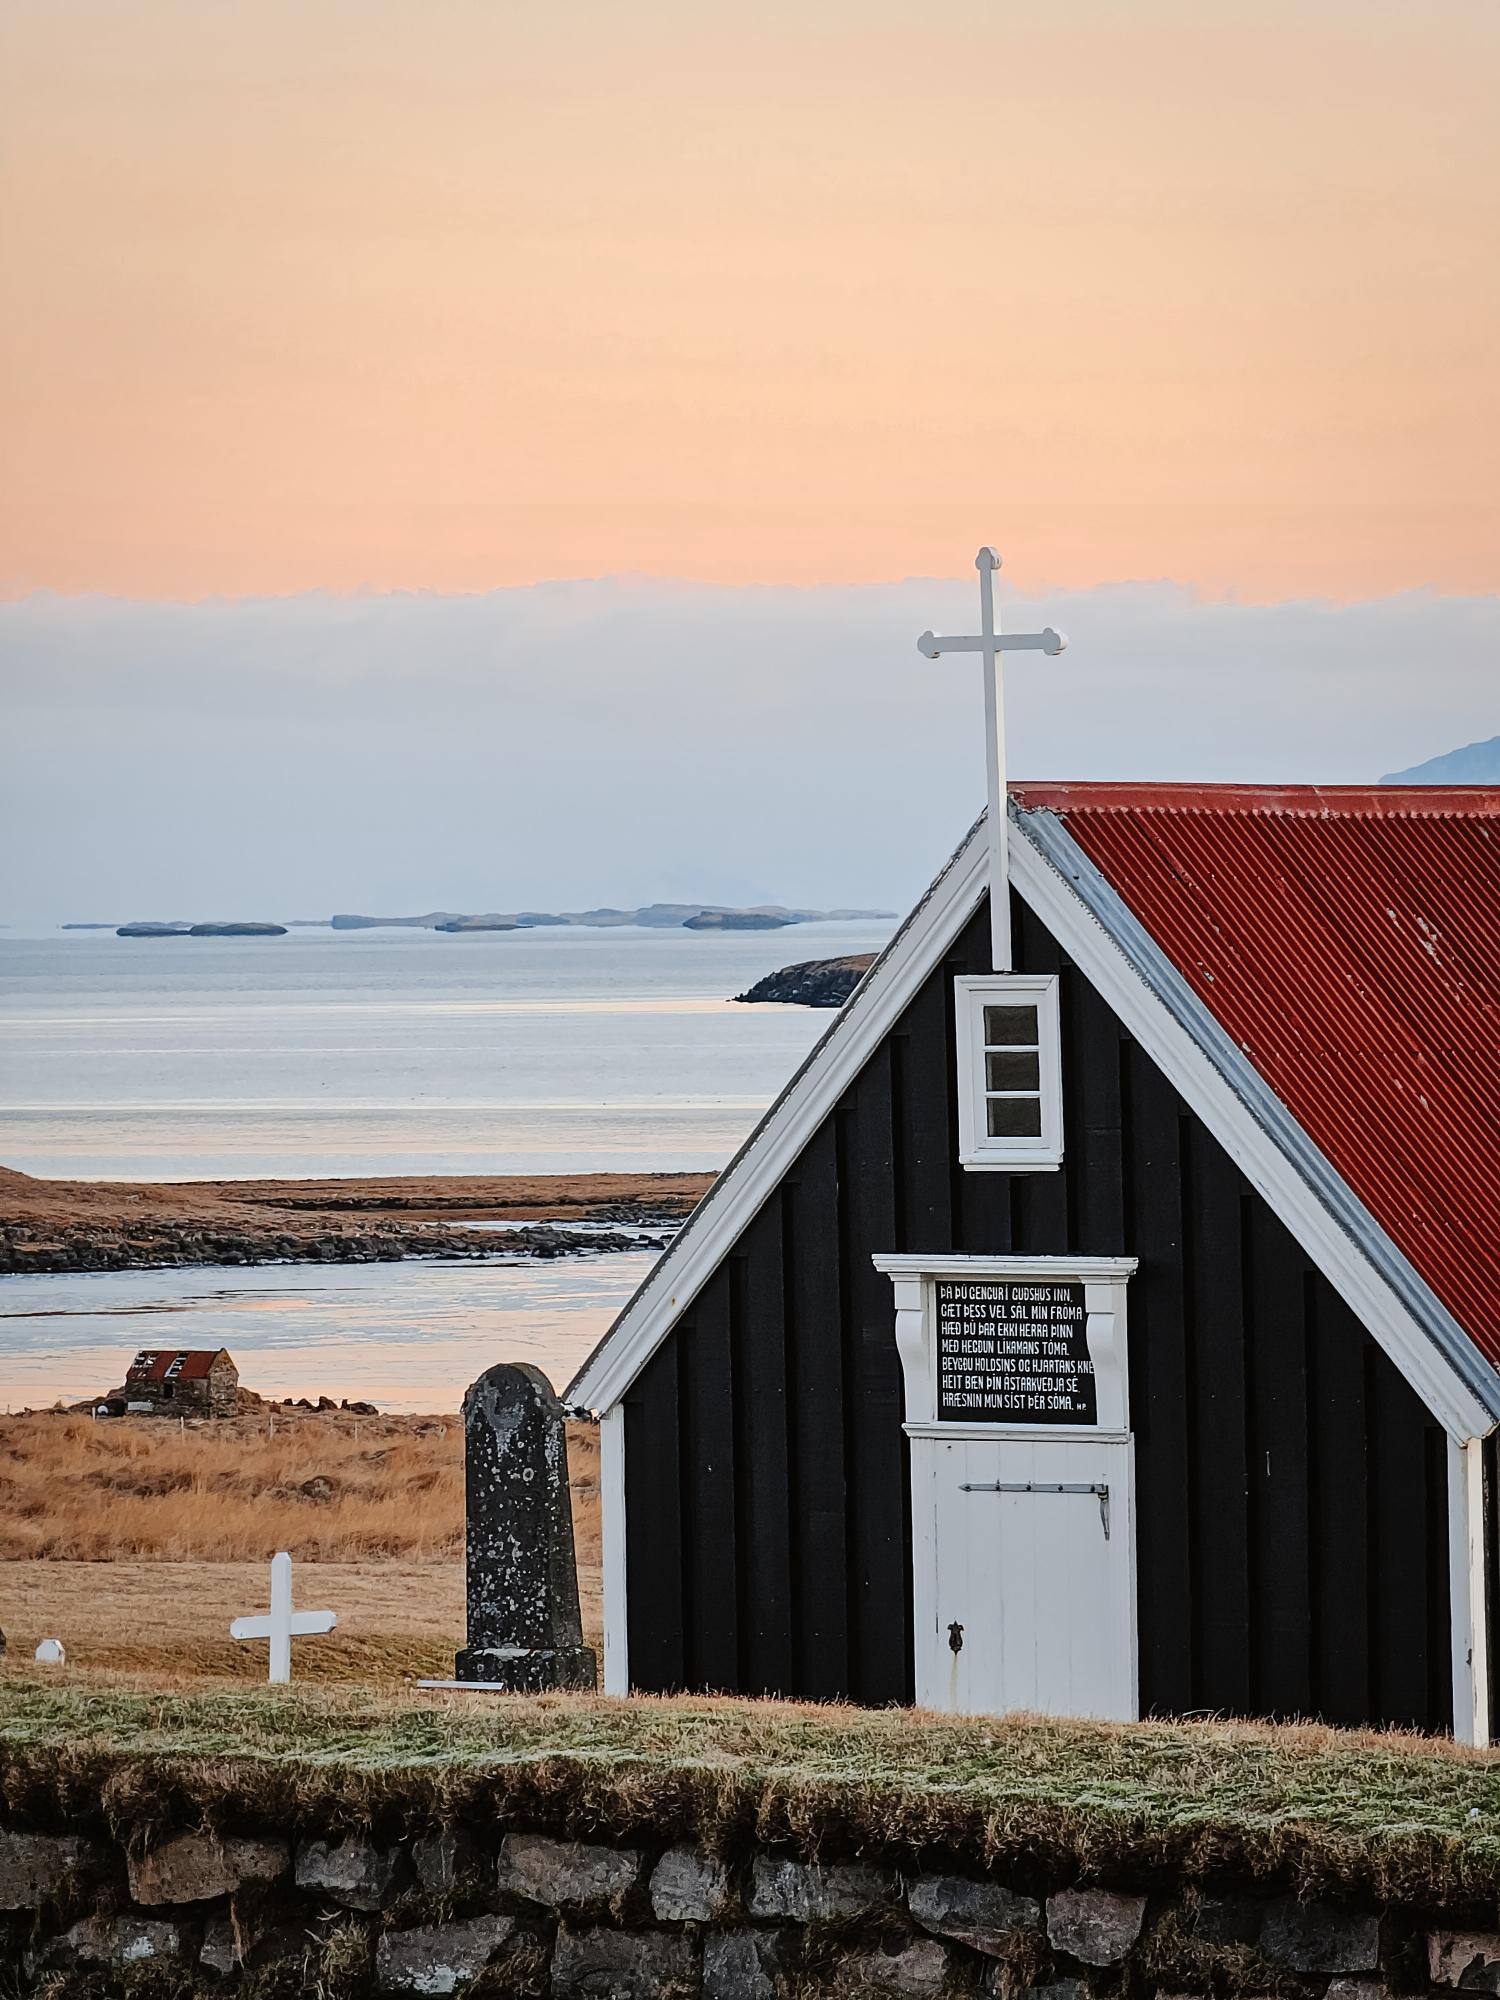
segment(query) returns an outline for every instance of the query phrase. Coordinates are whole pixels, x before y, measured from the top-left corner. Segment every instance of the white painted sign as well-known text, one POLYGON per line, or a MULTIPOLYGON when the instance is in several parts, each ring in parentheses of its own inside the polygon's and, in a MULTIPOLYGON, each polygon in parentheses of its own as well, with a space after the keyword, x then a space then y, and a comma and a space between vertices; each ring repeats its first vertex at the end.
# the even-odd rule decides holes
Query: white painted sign
POLYGON ((960 1713, 1035 1712, 1129 1720, 1138 1714, 1133 1463, 1126 1367, 1125 1287, 1135 1260, 892 1256, 873 1260, 893 1281, 911 1463, 917 1704, 960 1713))
POLYGON ((1097 1401, 1092 1360, 1088 1351, 1085 1285, 1080 1279, 1027 1280, 937 1278, 934 1283, 936 1410, 939 1421, 1002 1423, 1097 1423, 1097 1401))
POLYGON ((240 1617, 232 1621, 229 1630, 231 1638, 237 1640, 269 1639, 268 1681, 273 1684, 288 1684, 291 1678, 291 1637, 327 1633, 336 1627, 336 1614, 330 1610, 295 1612, 292 1607, 292 1560, 288 1552, 280 1552, 272 1558, 269 1614, 240 1617))

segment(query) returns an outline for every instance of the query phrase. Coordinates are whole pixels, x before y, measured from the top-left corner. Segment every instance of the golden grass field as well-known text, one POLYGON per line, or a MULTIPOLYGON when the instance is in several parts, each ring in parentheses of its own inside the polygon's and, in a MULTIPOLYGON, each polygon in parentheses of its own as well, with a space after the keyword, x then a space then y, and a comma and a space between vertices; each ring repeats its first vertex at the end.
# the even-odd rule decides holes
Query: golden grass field
MULTIPOLYGON (((294 1556, 296 1601, 339 1613, 334 1635, 295 1642, 295 1676, 381 1682, 448 1673, 463 1636, 463 1437, 458 1418, 310 1413, 263 1406, 229 1421, 190 1423, 143 1417, 96 1423, 87 1417, 47 1413, 0 1419, 0 1616, 13 1666, 29 1659, 41 1636, 60 1636, 68 1651, 68 1670, 263 1678, 266 1648, 228 1639, 230 1618, 265 1606, 269 1557, 283 1547, 294 1556)), ((569 1455, 585 1634, 597 1645, 600 1615, 597 1433, 569 1425, 569 1455)))

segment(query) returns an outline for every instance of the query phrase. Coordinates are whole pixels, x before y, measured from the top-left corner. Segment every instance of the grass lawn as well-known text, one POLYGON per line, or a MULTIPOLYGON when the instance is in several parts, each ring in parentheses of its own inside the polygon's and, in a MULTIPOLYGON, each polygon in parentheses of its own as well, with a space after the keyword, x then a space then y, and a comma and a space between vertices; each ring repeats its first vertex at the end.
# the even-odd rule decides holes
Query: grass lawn
POLYGON ((726 1849, 754 1834, 810 1854, 859 1852, 1054 1872, 1060 1864, 1084 1877, 1210 1881, 1226 1869, 1291 1885, 1306 1893, 1359 1892, 1432 1908, 1471 1907, 1500 1895, 1500 1757, 1409 1736, 1223 1724, 1103 1726, 1024 1719, 976 1720, 778 1702, 363 1694, 347 1689, 247 1690, 227 1684, 166 1692, 131 1683, 72 1685, 29 1667, 0 1679, 0 1802, 37 1825, 107 1821, 117 1833, 142 1838, 185 1826, 267 1824, 286 1831, 416 1822, 523 1823, 578 1835, 693 1837, 726 1849))

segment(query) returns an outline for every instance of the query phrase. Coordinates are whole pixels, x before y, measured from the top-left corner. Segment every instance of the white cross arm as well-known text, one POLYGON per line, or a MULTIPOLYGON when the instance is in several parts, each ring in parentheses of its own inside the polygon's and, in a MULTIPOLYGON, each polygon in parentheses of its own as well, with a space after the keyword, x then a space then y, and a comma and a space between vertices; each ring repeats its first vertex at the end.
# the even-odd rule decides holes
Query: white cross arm
POLYGON ((934 634, 931 630, 925 631, 917 640, 918 651, 926 657, 935 660, 945 653, 1038 650, 1052 656, 1060 655, 1067 647, 1066 635, 1049 626, 1039 633, 1014 633, 998 632, 990 636, 978 635, 951 636, 934 634))
MULTIPOLYGON (((276 1620, 274 1630, 287 1632, 292 1636, 298 1636, 327 1633, 336 1627, 336 1613, 330 1610, 293 1612, 286 1620, 276 1620)), ((274 1636, 272 1618, 264 1614, 235 1618, 230 1625, 230 1637, 237 1640, 268 1639, 274 1636)))

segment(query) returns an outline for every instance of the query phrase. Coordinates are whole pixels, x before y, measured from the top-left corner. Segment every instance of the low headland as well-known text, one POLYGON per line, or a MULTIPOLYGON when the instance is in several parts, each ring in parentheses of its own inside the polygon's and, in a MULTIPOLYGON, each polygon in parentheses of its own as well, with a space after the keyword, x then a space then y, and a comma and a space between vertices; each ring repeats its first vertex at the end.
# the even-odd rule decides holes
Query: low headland
POLYGON ((875 961, 877 954, 863 953, 792 964, 770 973, 735 998, 738 1003, 751 1004, 778 1003, 836 1010, 848 999, 875 961))
POLYGON ((686 1219, 711 1182, 707 1174, 637 1173, 513 1176, 407 1176, 366 1179, 262 1180, 167 1183, 90 1182, 36 1178, 0 1167, 0 1273, 101 1271, 208 1264, 357 1263, 420 1257, 559 1256, 645 1248, 686 1219), (467 1227, 482 1221, 521 1225, 504 1231, 467 1227))

